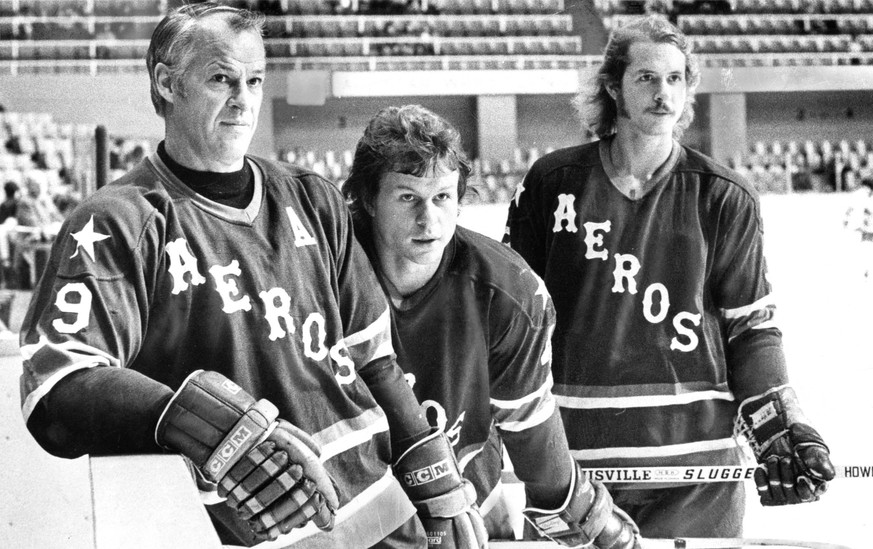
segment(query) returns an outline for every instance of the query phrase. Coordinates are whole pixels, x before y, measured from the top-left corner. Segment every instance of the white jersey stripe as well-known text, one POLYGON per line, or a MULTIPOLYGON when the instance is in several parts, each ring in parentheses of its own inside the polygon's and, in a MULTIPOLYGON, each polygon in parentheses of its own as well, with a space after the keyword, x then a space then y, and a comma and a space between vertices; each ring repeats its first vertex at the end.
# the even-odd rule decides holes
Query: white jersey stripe
POLYGON ((733 319, 748 316, 752 314, 756 311, 765 309, 776 305, 776 302, 772 293, 763 297, 751 304, 741 307, 730 309, 721 309, 722 316, 726 319, 733 319))
POLYGON ((343 340, 348 347, 351 347, 378 337, 387 332, 390 334, 390 313, 388 308, 372 323, 360 331, 347 335, 343 340))
POLYGON ((394 351, 391 341, 390 320, 390 312, 388 308, 372 323, 361 331, 346 336, 342 341, 348 351, 353 362, 360 367, 376 359, 391 355, 394 351))
POLYGON ((554 384, 552 376, 550 372, 545 382, 537 389, 531 393, 518 399, 510 400, 503 400, 492 398, 490 400, 491 405, 499 408, 511 410, 512 409, 518 409, 531 402, 538 399, 543 399, 548 392, 550 392, 554 384))
POLYGON ((709 400, 719 400, 732 401, 736 399, 730 391, 719 391, 713 390, 673 395, 651 395, 631 397, 577 397, 561 395, 555 395, 558 405, 563 408, 576 409, 634 408, 671 406, 688 404, 694 402, 709 400))
MULTIPOLYGON (((369 520, 374 524, 380 524, 378 520, 374 521, 371 512, 378 514, 386 513, 411 516, 416 510, 404 495, 389 466, 384 476, 369 486, 346 504, 337 510, 334 530, 331 537, 321 531, 311 521, 303 527, 294 529, 287 534, 279 536, 276 540, 255 545, 259 549, 282 549, 307 538, 319 536, 312 541, 311 547, 326 547, 343 539, 350 543, 354 540, 360 540, 367 532, 360 531, 365 525, 364 521, 369 520), (380 507, 385 507, 380 501, 401 506, 397 509, 386 508, 380 511, 380 507), (346 525, 350 520, 352 524, 346 525)), ((368 534, 385 537, 388 533, 375 531, 368 534)), ((305 541, 301 546, 310 547, 305 541)))
POLYGON ((57 370, 50 376, 42 381, 42 383, 25 398, 22 407, 22 414, 26 424, 39 401, 62 379, 72 373, 79 370, 96 366, 107 365, 95 357, 94 359, 81 361, 57 370))
POLYGON ((480 514, 484 517, 499 503, 503 495, 503 485, 502 480, 498 480, 493 489, 483 501, 479 508, 480 514))
POLYGON ((463 472, 465 468, 474 457, 483 451, 483 447, 480 447, 474 451, 470 452, 463 456, 459 458, 458 462, 460 471, 463 472))
POLYGON ((338 422, 323 430, 312 435, 314 439, 321 447, 320 461, 324 462, 341 453, 370 440, 378 433, 388 431, 388 421, 381 408, 373 408, 354 418, 338 422))
POLYGON ((503 430, 513 432, 519 432, 541 424, 547 420, 554 412, 556 404, 556 400, 550 393, 548 397, 539 402, 537 406, 532 412, 522 419, 516 420, 507 420, 497 421, 497 417, 495 417, 495 422, 498 427, 503 430))
POLYGON ((102 350, 92 346, 86 345, 78 341, 71 340, 58 343, 51 343, 48 339, 41 335, 37 343, 21 346, 20 352, 24 360, 29 360, 41 349, 47 346, 64 351, 73 351, 85 355, 93 355, 95 359, 102 363, 113 366, 120 366, 120 361, 111 355, 102 350))
POLYGON ((571 450, 571 454, 574 459, 583 461, 590 460, 633 458, 651 458, 680 456, 703 452, 732 449, 738 447, 738 443, 734 437, 714 440, 685 443, 672 445, 648 447, 619 447, 584 450, 571 450))
POLYGON ((608 386, 554 384, 553 393, 561 396, 583 398, 615 398, 645 396, 672 396, 712 391, 717 392, 730 392, 727 383, 699 382, 686 382, 682 383, 657 383, 608 386))

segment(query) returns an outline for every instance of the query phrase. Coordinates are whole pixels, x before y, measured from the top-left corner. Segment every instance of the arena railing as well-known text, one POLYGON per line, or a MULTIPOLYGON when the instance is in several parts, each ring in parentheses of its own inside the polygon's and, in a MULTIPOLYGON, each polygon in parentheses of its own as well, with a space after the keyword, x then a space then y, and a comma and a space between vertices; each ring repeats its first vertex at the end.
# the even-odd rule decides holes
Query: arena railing
MULTIPOLYGON (((360 36, 377 36, 389 24, 395 28, 412 25, 422 25, 444 32, 463 34, 481 28, 485 31, 490 29, 499 34, 525 32, 540 32, 544 35, 559 33, 572 34, 572 18, 569 14, 553 13, 549 14, 479 14, 457 15, 332 15, 266 16, 266 28, 270 34, 279 33, 282 37, 305 36, 317 32, 329 37, 332 31, 337 38, 351 31, 360 36)), ((20 29, 41 25, 43 30, 58 30, 58 36, 37 39, 61 40, 70 35, 69 29, 77 26, 89 34, 90 38, 96 38, 99 32, 125 32, 129 28, 136 31, 133 36, 118 35, 117 39, 140 38, 148 39, 151 31, 160 20, 162 16, 105 16, 84 15, 80 16, 24 16, 0 17, 0 40, 21 39, 22 34, 33 34, 20 29)))
MULTIPOLYGON (((458 70, 579 70, 600 66, 602 56, 586 55, 445 55, 437 56, 278 57, 268 59, 268 67, 277 70, 303 71, 308 70, 349 71, 378 71, 423 70, 427 71, 458 70)), ((700 66, 718 68, 741 67, 763 68, 772 67, 873 65, 873 52, 827 52, 823 53, 803 52, 780 52, 776 53, 728 53, 699 55, 700 66)), ((145 71, 144 59, 81 59, 77 60, 0 60, 0 76, 60 74, 84 74, 94 76, 103 74, 136 73, 145 71)))
POLYGON ((839 33, 858 34, 873 33, 873 14, 733 14, 731 15, 682 15, 677 18, 677 24, 684 32, 697 35, 752 34, 787 34, 824 33, 830 29, 834 29, 839 33))
POLYGON ((850 35, 776 35, 764 34, 762 35, 696 35, 690 37, 695 51, 701 54, 722 53, 796 53, 805 52, 816 53, 849 52, 854 38, 850 35))

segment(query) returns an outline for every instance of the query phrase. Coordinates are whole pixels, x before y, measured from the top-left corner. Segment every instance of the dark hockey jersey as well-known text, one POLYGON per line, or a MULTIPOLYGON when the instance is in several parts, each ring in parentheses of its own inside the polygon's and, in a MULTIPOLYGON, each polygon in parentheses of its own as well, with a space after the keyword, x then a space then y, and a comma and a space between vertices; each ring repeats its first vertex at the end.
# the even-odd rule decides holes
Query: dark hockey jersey
MULTIPOLYGON (((476 486, 483 511, 488 511, 491 503, 488 499, 500 481, 501 467, 500 455, 489 448, 482 452, 493 424, 499 432, 517 433, 522 437, 534 427, 545 424, 555 411, 550 365, 551 357, 549 338, 554 325, 554 309, 543 282, 517 254, 497 241, 462 227, 457 227, 455 235, 446 247, 438 270, 428 283, 398 306, 392 304, 394 344, 400 366, 405 372, 431 423, 446 431, 465 474, 476 486)), ((536 450, 539 462, 515 464, 516 468, 539 469, 537 475, 555 480, 561 475, 547 471, 552 461, 541 450, 536 450)))
MULTIPOLYGON (((279 539, 289 543, 301 538, 325 547, 370 546, 404 523, 415 512, 391 472, 387 418, 358 374, 365 368, 394 368, 388 306, 365 255, 353 236, 350 217, 338 189, 313 173, 249 156, 255 176, 254 197, 245 210, 230 208, 202 198, 177 179, 157 156, 150 157, 125 176, 90 196, 64 223, 24 323, 22 333, 22 409, 26 421, 60 379, 82 368, 131 368, 174 389, 196 368, 221 372, 256 397, 269 399, 280 409, 280 416, 310 433, 322 448, 321 460, 342 489, 336 529, 328 534, 308 525, 279 539)), ((81 394, 85 406, 90 395, 81 394)))
POLYGON ((554 389, 574 456, 584 466, 705 465, 738 463, 742 454, 732 431, 738 401, 786 382, 781 335, 774 322, 775 306, 766 274, 759 203, 755 191, 737 175, 704 156, 675 142, 671 158, 657 173, 649 191, 635 200, 620 193, 607 176, 604 142, 563 149, 545 156, 533 165, 510 204, 505 241, 515 248, 543 278, 556 306, 557 323, 553 340, 554 389))

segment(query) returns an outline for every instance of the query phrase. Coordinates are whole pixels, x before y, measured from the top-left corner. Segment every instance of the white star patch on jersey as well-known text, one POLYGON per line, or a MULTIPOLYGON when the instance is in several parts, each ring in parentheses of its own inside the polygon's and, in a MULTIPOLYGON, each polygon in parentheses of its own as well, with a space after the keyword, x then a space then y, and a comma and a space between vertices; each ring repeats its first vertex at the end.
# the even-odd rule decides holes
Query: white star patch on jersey
POLYGON ((70 258, 75 257, 79 252, 79 247, 85 252, 93 262, 95 258, 94 244, 111 236, 94 232, 94 220, 92 215, 90 219, 80 231, 70 234, 77 242, 77 246, 75 252, 70 258))
POLYGON ((547 309, 546 308, 549 297, 544 281, 538 276, 534 274, 534 276, 537 281, 538 286, 534 296, 541 296, 543 301, 542 304, 543 310, 547 309))
POLYGON ((522 180, 517 186, 515 190, 515 192, 513 200, 515 203, 516 207, 518 207, 519 203, 520 196, 525 189, 522 180))

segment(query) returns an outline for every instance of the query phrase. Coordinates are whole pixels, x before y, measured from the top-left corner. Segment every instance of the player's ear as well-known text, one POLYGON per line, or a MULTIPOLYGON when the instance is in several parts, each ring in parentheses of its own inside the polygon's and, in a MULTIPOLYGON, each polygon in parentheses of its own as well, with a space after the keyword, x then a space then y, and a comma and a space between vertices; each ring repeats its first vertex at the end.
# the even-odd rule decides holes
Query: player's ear
POLYGON ((173 81, 170 69, 165 63, 157 63, 154 69, 154 79, 158 93, 169 103, 173 103, 174 99, 174 92, 173 81))
POLYGON ((606 84, 605 88, 607 92, 612 98, 613 100, 617 100, 617 99, 619 92, 619 88, 617 85, 611 84, 606 84))

